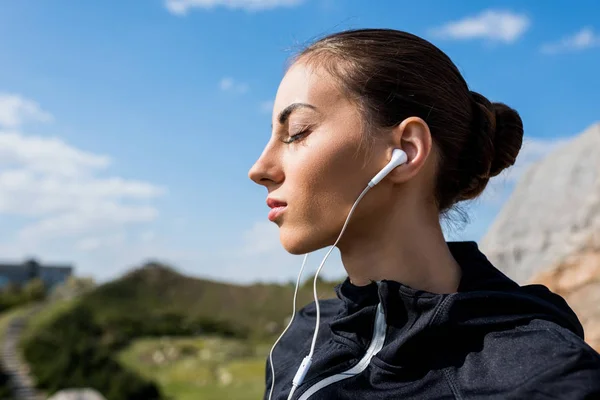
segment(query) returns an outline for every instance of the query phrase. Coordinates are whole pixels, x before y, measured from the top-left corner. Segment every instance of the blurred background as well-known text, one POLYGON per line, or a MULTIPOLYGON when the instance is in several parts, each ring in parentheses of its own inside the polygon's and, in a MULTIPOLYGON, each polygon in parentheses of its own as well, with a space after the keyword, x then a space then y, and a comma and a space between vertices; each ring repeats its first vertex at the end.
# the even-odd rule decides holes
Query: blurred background
MULTIPOLYGON (((266 191, 247 179, 247 172, 269 139, 273 100, 287 59, 311 40, 343 29, 373 27, 403 29, 432 41, 453 59, 472 88, 493 100, 507 103, 522 114, 526 139, 516 165, 492 181, 483 195, 443 222, 447 240, 475 240, 501 270, 522 284, 540 281, 567 299, 585 325, 587 341, 600 351, 600 27, 600 4, 591 0, 544 3, 509 1, 416 2, 339 0, 106 0, 101 2, 2 0, 0 10, 0 399, 67 399, 70 393, 82 393, 86 399, 257 399, 264 391, 265 356, 290 316, 294 282, 302 259, 281 249, 276 226, 267 220, 266 191)), ((322 272, 321 297, 334 297, 333 287, 345 277, 336 251, 322 272)), ((312 301, 312 279, 323 251, 312 259, 299 300, 300 306, 312 301)))

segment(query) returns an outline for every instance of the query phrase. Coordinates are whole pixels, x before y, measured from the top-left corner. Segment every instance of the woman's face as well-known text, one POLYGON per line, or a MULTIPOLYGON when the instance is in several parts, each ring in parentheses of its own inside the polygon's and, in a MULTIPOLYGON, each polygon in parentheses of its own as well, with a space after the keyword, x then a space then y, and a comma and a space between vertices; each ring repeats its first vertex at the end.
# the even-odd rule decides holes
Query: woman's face
MULTIPOLYGON (((280 239, 285 249, 292 254, 304 254, 333 244, 339 234, 352 205, 370 180, 387 162, 387 150, 375 140, 373 147, 363 146, 363 122, 358 108, 345 97, 328 74, 314 70, 301 63, 296 63, 288 71, 280 84, 274 105, 272 121, 272 135, 262 154, 249 171, 249 177, 255 182, 266 187, 269 199, 279 203, 270 206, 284 205, 271 212, 270 219, 280 227, 280 239), (370 148, 374 155, 366 165, 365 159, 370 148)), ((348 227, 348 233, 371 213, 383 204, 369 193, 357 208, 348 227)))

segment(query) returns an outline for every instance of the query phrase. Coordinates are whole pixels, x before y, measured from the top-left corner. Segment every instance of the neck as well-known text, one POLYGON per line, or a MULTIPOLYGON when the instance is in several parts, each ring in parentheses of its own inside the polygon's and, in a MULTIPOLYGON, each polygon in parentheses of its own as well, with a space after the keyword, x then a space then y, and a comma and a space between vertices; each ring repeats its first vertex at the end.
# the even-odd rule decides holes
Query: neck
POLYGON ((397 281, 414 289, 427 291, 433 293, 451 293, 457 290, 460 280, 460 267, 450 252, 442 232, 437 211, 421 209, 414 213, 398 212, 404 207, 396 207, 394 211, 372 221, 368 229, 361 225, 360 231, 369 233, 359 235, 349 232, 348 240, 338 244, 343 264, 352 284, 359 286, 368 285, 371 281, 386 280, 397 281))

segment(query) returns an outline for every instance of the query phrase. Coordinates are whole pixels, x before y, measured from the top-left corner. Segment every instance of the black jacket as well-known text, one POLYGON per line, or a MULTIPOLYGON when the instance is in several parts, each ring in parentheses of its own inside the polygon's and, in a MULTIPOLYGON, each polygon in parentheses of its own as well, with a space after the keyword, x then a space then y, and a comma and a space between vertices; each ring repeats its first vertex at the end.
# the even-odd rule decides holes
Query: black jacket
MULTIPOLYGON (((441 295, 418 291, 394 281, 383 281, 360 287, 352 285, 348 279, 336 287, 337 299, 320 300, 321 323, 311 368, 293 396, 294 400, 356 399, 600 399, 600 355, 583 341, 583 329, 577 317, 562 298, 540 285, 520 286, 493 267, 474 242, 448 242, 451 252, 462 268, 462 279, 457 293, 441 295)), ((299 310, 292 325, 272 352, 276 378, 272 400, 287 400, 293 378, 303 358, 308 354, 313 336, 316 311, 314 302, 299 310)), ((265 399, 268 398, 272 380, 270 364, 267 357, 265 399)))

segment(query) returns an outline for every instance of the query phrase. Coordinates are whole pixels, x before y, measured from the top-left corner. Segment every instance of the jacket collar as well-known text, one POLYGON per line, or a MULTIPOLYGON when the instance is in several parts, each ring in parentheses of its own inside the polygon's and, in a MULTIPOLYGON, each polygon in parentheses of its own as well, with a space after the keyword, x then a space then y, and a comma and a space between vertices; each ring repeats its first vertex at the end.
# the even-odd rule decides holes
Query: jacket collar
POLYGON ((583 332, 579 320, 563 299, 540 285, 520 286, 494 267, 479 249, 477 243, 470 241, 464 242, 448 242, 448 247, 461 268, 461 278, 457 292, 452 294, 438 294, 415 289, 396 281, 386 280, 371 283, 365 286, 354 286, 348 277, 334 289, 344 308, 329 324, 334 337, 342 337, 365 348, 371 339, 374 317, 374 311, 378 303, 382 304, 388 328, 394 330, 397 335, 405 335, 412 337, 425 330, 430 331, 443 326, 443 330, 455 327, 477 327, 483 329, 497 329, 500 324, 516 324, 536 318, 551 320, 573 331, 583 338, 583 332))

